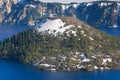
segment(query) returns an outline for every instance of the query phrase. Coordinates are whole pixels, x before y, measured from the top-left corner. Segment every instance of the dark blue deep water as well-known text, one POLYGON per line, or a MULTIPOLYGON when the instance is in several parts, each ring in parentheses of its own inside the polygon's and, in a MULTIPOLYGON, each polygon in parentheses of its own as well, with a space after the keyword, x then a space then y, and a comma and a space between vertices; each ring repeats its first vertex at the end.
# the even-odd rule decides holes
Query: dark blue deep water
MULTIPOLYGON (((101 71, 97 71, 87 72, 83 71, 73 72, 53 72, 39 71, 33 67, 29 65, 19 63, 15 62, 8 61, 4 60, 0 60, 0 80, 120 80, 120 70, 115 70, 101 71)), ((27 27, 0 27, 0 41, 18 33, 19 32, 23 31, 24 30, 29 28, 27 27)), ((104 29, 100 29, 111 35, 116 36, 120 36, 120 30, 118 29, 106 29, 102 28, 104 29)))
POLYGON ((114 36, 120 36, 120 28, 112 28, 104 27, 100 27, 99 29, 108 34, 114 36))
POLYGON ((0 80, 120 80, 120 71, 118 70, 101 71, 86 72, 85 71, 73 72, 53 72, 39 71, 28 65, 23 64, 9 61, 2 60, 1 62, 0 60, 0 80))
POLYGON ((19 32, 23 31, 27 29, 29 29, 29 27, 23 26, 18 26, 20 27, 16 26, 0 26, 0 41, 7 38, 12 37, 12 36, 17 34, 19 32))

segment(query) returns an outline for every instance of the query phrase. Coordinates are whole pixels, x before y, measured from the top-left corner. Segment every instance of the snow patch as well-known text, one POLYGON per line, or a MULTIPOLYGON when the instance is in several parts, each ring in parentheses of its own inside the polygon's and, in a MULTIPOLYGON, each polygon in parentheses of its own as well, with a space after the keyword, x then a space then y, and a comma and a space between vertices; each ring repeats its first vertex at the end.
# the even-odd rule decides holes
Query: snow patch
POLYGON ((85 53, 82 53, 80 56, 84 59, 88 58, 87 57, 85 53))
POLYGON ((78 4, 73 4, 73 7, 76 8, 80 5, 78 4))
POLYGON ((48 64, 40 64, 40 66, 50 67, 52 65, 48 64))
POLYGON ((82 62, 91 62, 91 60, 89 59, 83 59, 82 62))
POLYGON ((82 65, 77 68, 81 69, 86 67, 82 65))
POLYGON ((95 40, 91 37, 88 38, 92 41, 95 40))
POLYGON ((53 65, 45 63, 46 64, 40 64, 40 66, 49 67, 55 67, 55 65, 53 65))
POLYGON ((102 8, 103 6, 107 6, 107 3, 101 3, 102 8))
POLYGON ((103 70, 105 68, 102 67, 99 69, 103 70))
POLYGON ((116 24, 112 26, 114 27, 112 28, 116 28, 120 27, 116 24))
POLYGON ((79 52, 74 53, 77 55, 81 53, 79 52))
POLYGON ((93 3, 87 3, 87 6, 89 6, 93 5, 93 3))
POLYGON ((57 70, 55 68, 51 68, 51 72, 52 70, 53 72, 57 70))
POLYGON ((66 9, 65 5, 61 5, 62 9, 65 10, 66 10, 66 9))
POLYGON ((61 58, 64 62, 67 58, 66 56, 61 56, 61 58))
MULTIPOLYGON (((37 31, 39 32, 51 34, 55 35, 55 36, 59 34, 63 34, 67 29, 69 32, 69 29, 76 26, 72 25, 69 25, 65 26, 65 23, 60 19, 55 19, 53 20, 48 20, 43 23, 40 23, 39 26, 36 27, 37 31)), ((75 35, 73 36, 77 36, 76 31, 72 31, 70 30, 72 33, 73 34, 75 35)))
POLYGON ((96 59, 96 56, 90 56, 94 59, 96 59))
POLYGON ((69 5, 61 5, 62 9, 65 10, 69 8, 69 5))
POLYGON ((99 5, 102 7, 109 6, 113 4, 111 3, 104 3, 104 2, 99 5))
POLYGON ((82 26, 78 26, 78 28, 82 28, 82 26))
POLYGON ((95 67, 93 68, 97 70, 99 68, 97 66, 93 66, 95 67))
MULTIPOLYGON (((70 30, 66 32, 68 37, 69 36, 71 35, 69 34, 74 34, 72 35, 77 36, 77 31, 70 30)), ((73 27, 75 27, 74 25, 73 27)))
POLYGON ((108 62, 112 62, 112 59, 110 58, 106 58, 108 59, 103 59, 102 65, 106 64, 108 62))
POLYGON ((37 62, 32 66, 39 66, 40 62, 39 60, 38 62, 37 62))

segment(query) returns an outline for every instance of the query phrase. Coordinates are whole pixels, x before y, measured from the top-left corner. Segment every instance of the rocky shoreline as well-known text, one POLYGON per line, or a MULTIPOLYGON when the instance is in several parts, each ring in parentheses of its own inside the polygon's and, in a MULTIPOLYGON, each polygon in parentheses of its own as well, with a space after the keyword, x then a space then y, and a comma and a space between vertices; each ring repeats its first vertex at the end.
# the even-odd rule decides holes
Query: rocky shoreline
POLYGON ((92 56, 89 56, 85 53, 76 52, 75 54, 71 52, 71 55, 67 56, 64 55, 63 57, 63 55, 58 57, 59 56, 55 57, 52 57, 46 58, 44 55, 41 60, 37 61, 36 61, 33 63, 31 63, 33 66, 40 70, 47 71, 77 71, 82 70, 86 71, 101 70, 106 70, 115 69, 119 69, 119 63, 116 63, 116 62, 111 55, 100 54, 92 56))

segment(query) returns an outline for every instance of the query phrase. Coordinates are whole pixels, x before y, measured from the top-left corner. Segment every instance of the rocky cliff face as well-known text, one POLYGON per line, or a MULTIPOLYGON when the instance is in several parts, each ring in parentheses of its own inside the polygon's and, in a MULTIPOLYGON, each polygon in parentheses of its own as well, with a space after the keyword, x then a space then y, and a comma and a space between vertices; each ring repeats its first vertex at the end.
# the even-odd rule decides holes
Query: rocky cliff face
POLYGON ((5 25, 22 25, 33 26, 37 24, 42 20, 45 18, 49 17, 58 16, 62 16, 62 12, 63 12, 61 5, 62 4, 56 3, 43 3, 37 0, 29 0, 31 1, 27 0, 8 0, 4 1, 5 0, 1 1, 0 2, 0 24, 5 25))
POLYGON ((120 22, 119 24, 120 18, 120 3, 116 2, 93 2, 89 3, 84 3, 79 6, 76 10, 76 16, 80 19, 86 22, 91 25, 96 27, 105 26, 112 27, 116 27, 120 26, 120 22))
POLYGON ((120 25, 119 20, 120 22, 120 4, 119 2, 107 1, 101 1, 85 3, 73 3, 69 4, 51 3, 43 3, 37 0, 19 0, 21 1, 15 0, 7 0, 5 1, 0 1, 0 23, 3 25, 22 25, 33 26, 37 24, 42 20, 49 17, 60 16, 58 17, 65 16, 72 16, 76 17, 81 20, 82 20, 92 26, 97 27, 105 26, 110 27, 119 27, 120 25))
POLYGON ((39 6, 40 2, 35 6, 29 1, 23 0, 14 2, 15 0, 11 1, 13 0, 9 1, 10 0, 6 1, 1 4, 0 13, 0 23, 3 25, 26 25, 31 26, 38 22, 41 18, 40 12, 39 11, 40 7, 39 6))

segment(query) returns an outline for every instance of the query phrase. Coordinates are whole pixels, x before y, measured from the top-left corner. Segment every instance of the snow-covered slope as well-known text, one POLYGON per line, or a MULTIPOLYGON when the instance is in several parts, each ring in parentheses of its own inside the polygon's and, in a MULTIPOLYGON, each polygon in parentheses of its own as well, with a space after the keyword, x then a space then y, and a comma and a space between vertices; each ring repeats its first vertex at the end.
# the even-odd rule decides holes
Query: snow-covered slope
POLYGON ((48 30, 52 31, 50 30, 55 30, 59 29, 59 28, 64 26, 65 22, 64 24, 60 19, 57 19, 53 20, 49 20, 42 24, 41 24, 39 29, 37 30, 40 32, 46 31, 48 30))
POLYGON ((38 32, 47 33, 57 35, 59 32, 59 34, 63 34, 66 30, 71 28, 76 26, 70 25, 65 25, 65 23, 60 19, 55 19, 53 20, 48 20, 42 24, 37 28, 36 28, 38 32))

